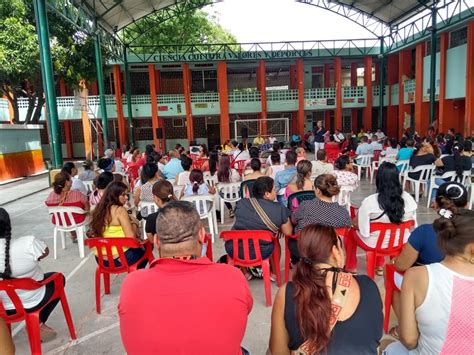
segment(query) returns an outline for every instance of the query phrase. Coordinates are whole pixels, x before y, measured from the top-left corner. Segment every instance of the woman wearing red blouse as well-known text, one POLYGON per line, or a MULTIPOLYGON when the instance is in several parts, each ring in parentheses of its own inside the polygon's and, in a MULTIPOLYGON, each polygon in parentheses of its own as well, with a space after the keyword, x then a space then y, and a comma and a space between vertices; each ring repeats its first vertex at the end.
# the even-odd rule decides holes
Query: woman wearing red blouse
MULTIPOLYGON (((71 178, 68 174, 64 173, 59 173, 54 177, 53 187, 53 191, 49 195, 45 202, 46 206, 51 207, 56 206, 60 206, 69 207, 67 206, 79 207, 86 211, 90 211, 90 208, 87 196, 76 190, 71 190, 72 182, 71 178)), ((83 223, 87 215, 83 214, 73 214, 73 218, 76 223, 83 223)), ((65 223, 69 224, 68 219, 65 223)), ((53 216, 53 223, 55 222, 53 216)))

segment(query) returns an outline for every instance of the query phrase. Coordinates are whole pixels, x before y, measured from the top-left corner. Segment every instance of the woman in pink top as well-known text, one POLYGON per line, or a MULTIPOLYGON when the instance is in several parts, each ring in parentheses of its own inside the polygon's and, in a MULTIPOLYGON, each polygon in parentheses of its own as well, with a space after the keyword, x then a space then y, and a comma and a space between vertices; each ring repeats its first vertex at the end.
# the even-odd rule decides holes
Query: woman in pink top
POLYGON ((474 218, 468 214, 468 210, 454 208, 442 209, 438 213, 442 216, 435 221, 433 226, 437 234, 440 248, 446 255, 445 259, 441 262, 409 269, 405 274, 402 286, 401 293, 400 342, 391 344, 385 351, 385 355, 398 354, 470 354, 473 353, 474 314, 474 218))

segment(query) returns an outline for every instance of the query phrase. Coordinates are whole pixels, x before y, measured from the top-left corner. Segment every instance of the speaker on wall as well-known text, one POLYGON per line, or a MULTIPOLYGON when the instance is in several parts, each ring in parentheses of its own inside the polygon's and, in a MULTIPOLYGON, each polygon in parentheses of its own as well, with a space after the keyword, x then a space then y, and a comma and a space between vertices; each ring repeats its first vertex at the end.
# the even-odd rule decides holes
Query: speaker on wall
POLYGON ((241 130, 241 135, 243 139, 247 139, 248 137, 248 128, 246 127, 242 127, 241 130))
POLYGON ((163 139, 163 128, 156 128, 156 135, 158 139, 163 139))

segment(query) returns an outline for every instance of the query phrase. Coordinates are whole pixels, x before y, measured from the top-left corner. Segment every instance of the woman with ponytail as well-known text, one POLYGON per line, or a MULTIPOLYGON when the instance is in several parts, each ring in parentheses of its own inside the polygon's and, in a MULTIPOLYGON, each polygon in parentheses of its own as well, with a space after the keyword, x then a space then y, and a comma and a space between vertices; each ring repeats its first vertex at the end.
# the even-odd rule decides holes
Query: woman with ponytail
MULTIPOLYGON (((11 223, 9 215, 5 209, 0 208, 0 279, 26 278, 30 278, 37 281, 42 281, 55 273, 44 273, 38 263, 49 254, 49 250, 46 244, 33 236, 27 236, 16 238, 12 238, 12 232, 11 223)), ((54 293, 54 282, 51 282, 42 287, 34 290, 18 290, 17 293, 21 300, 24 307, 27 312, 39 309, 49 302, 50 298, 54 293)), ((56 332, 45 324, 54 309, 59 301, 58 299, 51 302, 40 311, 40 326, 41 340, 44 342, 51 340, 56 336, 56 332)), ((0 299, 4 307, 8 314, 15 314, 15 308, 10 299, 0 293, 0 299)), ((63 284, 65 280, 63 276, 63 284)))
POLYGON ((189 176, 190 183, 185 185, 185 186, 181 193, 181 197, 186 197, 196 195, 215 194, 216 191, 214 187, 208 186, 204 179, 203 172, 198 169, 193 169, 189 176))
MULTIPOLYGON (((290 182, 286 187, 285 192, 285 200, 287 200, 290 195, 296 192, 303 191, 311 191, 313 188, 313 183, 311 179, 312 167, 312 163, 307 160, 302 160, 297 163, 297 172, 295 177, 294 182, 290 182)), ((298 208, 298 203, 295 199, 293 201, 292 212, 298 208)))
POLYGON ((411 268, 405 273, 401 290, 400 329, 400 342, 393 343, 385 350, 385 354, 471 354, 473 349, 472 334, 474 334, 474 230, 474 218, 470 211, 462 208, 448 209, 443 208, 438 211, 440 217, 434 221, 433 226, 438 238, 438 245, 445 257, 441 262, 411 268))
POLYGON ((354 276, 343 272, 345 256, 342 239, 337 236, 333 228, 312 224, 302 229, 299 239, 298 248, 301 258, 296 268, 293 280, 279 289, 273 306, 269 349, 272 355, 289 354, 293 352, 300 354, 376 354, 382 334, 383 315, 381 298, 376 284, 366 275, 354 276), (342 305, 334 322, 332 312, 333 304, 342 305))
MULTIPOLYGON (((160 180, 153 185, 153 189, 154 201, 159 209, 163 208, 168 202, 177 200, 175 195, 173 185, 169 181, 165 180, 160 180)), ((153 244, 153 237, 156 233, 156 221, 160 210, 156 212, 148 215, 147 219, 146 217, 145 231, 149 239, 153 244)))
MULTIPOLYGON (((464 149, 463 145, 457 143, 453 145, 452 150, 453 154, 437 160, 435 164, 438 168, 438 176, 448 172, 456 172, 456 181, 462 182, 462 178, 464 171, 471 171, 472 167, 472 163, 470 157, 463 155, 464 149)), ((445 180, 439 177, 435 177, 435 183, 439 186, 445 182, 445 180)), ((432 196, 432 202, 434 202, 437 193, 437 189, 433 189, 432 196)), ((435 204, 432 204, 433 209, 435 204)))

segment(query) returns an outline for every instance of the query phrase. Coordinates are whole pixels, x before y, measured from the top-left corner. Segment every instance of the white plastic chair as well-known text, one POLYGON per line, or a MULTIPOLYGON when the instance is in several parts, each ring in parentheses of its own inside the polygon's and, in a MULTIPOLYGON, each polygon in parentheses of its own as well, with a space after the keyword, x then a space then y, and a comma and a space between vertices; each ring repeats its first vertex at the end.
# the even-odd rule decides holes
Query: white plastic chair
POLYGON ((66 249, 66 245, 65 234, 74 231, 76 232, 78 248, 79 248, 79 254, 80 258, 84 258, 84 228, 86 221, 80 223, 76 223, 73 217, 73 213, 76 214, 84 215, 88 212, 79 207, 69 206, 56 206, 48 208, 48 213, 54 216, 54 221, 53 248, 54 259, 57 259, 57 236, 59 231, 61 238, 62 249, 66 249), (69 225, 65 223, 69 220, 69 225))
POLYGON ((87 181, 82 181, 85 186, 87 190, 87 195, 91 194, 94 190, 94 188, 93 181, 91 180, 87 181))
POLYGON ((435 168, 434 164, 429 165, 421 165, 413 169, 409 168, 404 177, 403 187, 405 188, 406 182, 410 182, 414 190, 415 196, 415 200, 418 204, 419 200, 419 194, 421 185, 425 186, 424 193, 426 193, 427 189, 428 182, 430 181, 432 175, 435 168), (418 179, 409 178, 408 173, 416 173, 419 171, 420 175, 418 179))
MULTIPOLYGON (((138 204, 138 209, 140 212, 145 210, 147 216, 158 211, 159 207, 153 202, 140 201, 139 206, 138 204)), ((147 239, 145 228, 146 220, 146 218, 142 218, 142 228, 143 240, 147 239)))
POLYGON ((471 192, 470 199, 469 203, 468 208, 472 210, 473 209, 474 199, 474 182, 472 182, 471 185, 471 192))
POLYGON ((206 171, 205 173, 204 171, 204 180, 208 186, 213 187, 214 187, 218 184, 217 173, 216 173, 212 176, 211 177, 210 172, 206 171))
POLYGON ((379 160, 375 161, 372 161, 371 166, 370 182, 371 184, 373 183, 373 179, 379 167, 383 162, 387 162, 396 163, 396 155, 390 155, 388 156, 384 156, 386 157, 379 156, 379 160))
POLYGON ((399 171, 399 175, 400 183, 402 183, 409 167, 409 160, 400 160, 395 163, 399 171))
POLYGON ((341 186, 340 191, 338 195, 333 197, 333 201, 338 203, 341 206, 345 206, 348 211, 350 214, 351 198, 351 194, 354 190, 354 186, 341 186))
POLYGON ((213 196, 209 195, 196 195, 192 196, 183 197, 182 201, 188 201, 194 204, 198 213, 199 213, 201 219, 208 219, 209 230, 212 237, 212 241, 214 244, 215 236, 218 232, 216 211, 215 206, 215 200, 213 196))
POLYGON ((366 177, 368 177, 370 173, 371 174, 372 174, 371 169, 371 161, 374 155, 370 154, 365 154, 367 155, 360 155, 355 158, 353 166, 357 167, 357 172, 359 180, 360 181, 361 180, 362 168, 366 168, 366 177))
POLYGON ((433 174, 431 176, 429 187, 428 195, 427 208, 431 207, 430 206, 431 199, 433 190, 438 189, 440 185, 437 185, 435 181, 436 178, 440 178, 445 180, 448 181, 454 181, 456 177, 456 172, 452 171, 454 172, 447 172, 440 176, 435 176, 437 175, 433 174))
POLYGON ((236 183, 221 183, 217 185, 217 192, 220 198, 220 204, 221 224, 224 224, 225 206, 225 202, 231 203, 235 203, 241 199, 240 192, 240 187, 241 183, 240 182, 236 183))

